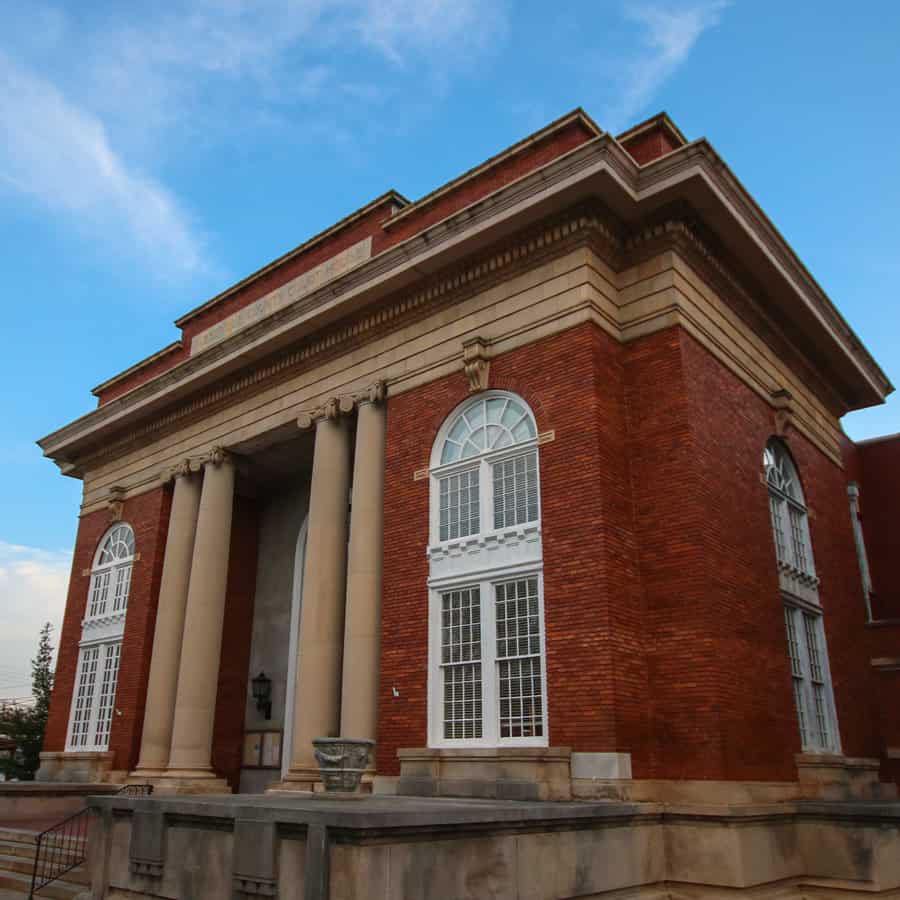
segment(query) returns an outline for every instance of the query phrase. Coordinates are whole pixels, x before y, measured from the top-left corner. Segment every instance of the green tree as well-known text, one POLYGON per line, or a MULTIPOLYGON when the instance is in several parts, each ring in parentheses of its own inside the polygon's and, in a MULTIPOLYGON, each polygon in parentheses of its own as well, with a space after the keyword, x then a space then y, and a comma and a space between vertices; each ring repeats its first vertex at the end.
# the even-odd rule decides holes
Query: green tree
POLYGON ((0 765, 7 779, 32 780, 41 760, 39 756, 46 727, 53 682, 52 660, 51 623, 46 623, 41 630, 38 649, 32 661, 32 694, 34 701, 32 706, 8 705, 0 706, 0 735, 12 739, 18 748, 14 757, 0 761, 0 765))

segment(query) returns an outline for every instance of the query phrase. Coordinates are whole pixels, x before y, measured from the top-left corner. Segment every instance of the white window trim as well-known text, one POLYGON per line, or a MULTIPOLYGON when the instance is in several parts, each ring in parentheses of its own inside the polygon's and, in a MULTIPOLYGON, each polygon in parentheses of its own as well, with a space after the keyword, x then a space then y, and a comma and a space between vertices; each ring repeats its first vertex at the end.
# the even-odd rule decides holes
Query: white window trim
POLYGON ((431 570, 428 582, 428 614, 429 620, 427 713, 428 746, 438 748, 547 747, 549 739, 541 524, 542 502, 537 427, 533 412, 523 398, 507 391, 489 391, 461 403, 448 415, 438 432, 432 450, 429 473, 429 529, 427 549, 431 570), (541 737, 504 738, 500 736, 495 584, 535 576, 538 582, 542 717, 541 737), (482 738, 448 739, 443 737, 443 679, 441 661, 441 594, 448 591, 478 586, 481 610, 482 738), (531 420, 535 436, 521 442, 448 463, 440 463, 444 443, 459 414, 474 400, 486 401, 493 398, 511 399, 521 405, 531 420), (493 466, 497 463, 534 453, 536 465, 537 518, 532 521, 498 528, 494 528, 493 487, 493 466), (475 469, 479 475, 479 527, 478 532, 462 537, 440 540, 440 479, 475 469))
MULTIPOLYGON (((796 634, 802 671, 801 690, 807 723, 808 738, 804 742, 800 725, 800 711, 796 710, 803 752, 813 754, 841 753, 841 738, 831 675, 830 660, 818 587, 820 583, 816 570, 809 521, 809 513, 798 471, 786 447, 770 442, 766 449, 774 455, 783 454, 800 497, 794 497, 770 482, 764 469, 764 479, 767 490, 767 502, 771 505, 771 496, 776 497, 782 502, 777 510, 785 544, 786 559, 779 556, 770 513, 770 527, 773 531, 782 603, 786 609, 799 610, 801 626, 804 622, 802 613, 813 616, 820 643, 819 651, 823 677, 827 726, 830 738, 825 748, 812 740, 815 717, 815 707, 810 657, 805 626, 800 628, 796 634), (808 562, 803 569, 797 563, 790 519, 791 506, 802 514, 800 539, 808 562)), ((793 688, 794 675, 792 671, 792 701, 796 704, 793 688)))
POLYGON ((103 752, 108 749, 112 726, 116 716, 116 698, 118 687, 118 677, 121 664, 122 638, 110 641, 89 641, 80 643, 78 658, 72 696, 66 742, 66 752, 103 752), (86 653, 95 648, 99 649, 92 694, 87 714, 87 742, 75 745, 74 740, 75 714, 79 697, 79 686, 86 653), (105 741, 98 743, 96 739, 102 692, 104 670, 108 656, 118 646, 119 658, 116 664, 116 672, 112 690, 109 730, 105 741))
POLYGON ((544 625, 544 593, 542 565, 521 565, 492 570, 478 577, 439 579, 429 582, 428 723, 428 747, 446 748, 549 747, 546 658, 546 633, 544 625), (501 738, 499 720, 498 662, 496 651, 496 635, 495 584, 536 576, 538 583, 538 606, 540 626, 540 648, 542 703, 542 736, 501 738), (448 739, 443 736, 443 680, 441 674, 441 595, 447 591, 478 586, 480 591, 481 617, 482 722, 483 728, 482 738, 462 739, 448 739))
POLYGON ((430 470, 429 535, 429 554, 452 545, 473 541, 483 544, 488 538, 502 534, 520 532, 535 526, 540 531, 542 501, 540 484, 538 443, 536 438, 513 446, 490 452, 477 457, 442 465, 430 470), (534 451, 537 457, 538 473, 537 482, 538 518, 531 522, 494 529, 493 488, 493 464, 525 455, 534 451), (475 470, 479 470, 479 530, 476 534, 440 541, 440 519, 439 514, 440 480, 447 476, 475 470))
POLYGON ((86 601, 68 724, 66 742, 66 752, 95 752, 107 750, 116 714, 116 701, 123 640, 136 552, 134 529, 127 523, 119 521, 113 524, 102 536, 95 551, 86 601), (73 743, 76 711, 81 674, 86 652, 98 647, 98 660, 88 717, 87 743, 77 745, 73 743), (119 655, 112 691, 109 730, 106 740, 100 743, 96 740, 104 673, 107 657, 117 646, 119 655), (124 525, 131 531, 132 553, 130 557, 117 559, 103 565, 99 562, 108 539, 113 532, 124 525), (109 578, 103 611, 92 615, 91 609, 94 590, 98 579, 109 573, 109 578), (124 577, 127 569, 127 589, 120 609, 114 609, 117 582, 124 577))
POLYGON ((799 612, 799 626, 795 625, 795 636, 797 640, 802 671, 801 688, 807 722, 808 739, 804 742, 801 735, 801 745, 804 753, 813 754, 841 754, 841 742, 832 682, 830 664, 824 625, 824 619, 821 608, 811 604, 800 602, 793 598, 784 596, 784 604, 787 609, 799 612), (813 740, 815 716, 815 704, 808 638, 804 621, 804 615, 813 616, 820 644, 819 651, 822 670, 825 701, 826 722, 829 740, 825 746, 821 746, 813 740))

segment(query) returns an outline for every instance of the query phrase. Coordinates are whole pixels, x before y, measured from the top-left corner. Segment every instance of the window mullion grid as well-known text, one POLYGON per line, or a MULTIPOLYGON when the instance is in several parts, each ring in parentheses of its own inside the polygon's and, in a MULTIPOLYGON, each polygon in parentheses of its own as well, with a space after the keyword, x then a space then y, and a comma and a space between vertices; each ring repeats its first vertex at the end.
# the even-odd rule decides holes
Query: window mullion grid
POLYGON ((806 680, 803 662, 803 654, 800 639, 800 624, 797 620, 802 617, 800 611, 795 607, 785 603, 783 607, 785 620, 792 680, 792 689, 796 710, 801 738, 801 743, 804 748, 809 744, 811 723, 808 719, 805 684, 806 680))
POLYGON ((483 657, 485 661, 483 694, 484 710, 484 740, 487 746, 497 746, 499 742, 499 708, 498 687, 499 675, 496 648, 496 619, 494 609, 494 585, 489 581, 483 581, 480 586, 482 610, 483 657))
POLYGON ((807 649, 810 677, 810 689, 816 744, 825 750, 830 744, 829 710, 826 695, 826 680, 823 662, 821 624, 821 617, 806 612, 802 614, 807 649))
POLYGON ((802 679, 801 692, 806 722, 806 735, 805 746, 819 747, 819 743, 816 738, 817 725, 815 711, 815 705, 808 639, 805 622, 805 613, 801 608, 792 606, 791 609, 793 614, 799 651, 802 679))

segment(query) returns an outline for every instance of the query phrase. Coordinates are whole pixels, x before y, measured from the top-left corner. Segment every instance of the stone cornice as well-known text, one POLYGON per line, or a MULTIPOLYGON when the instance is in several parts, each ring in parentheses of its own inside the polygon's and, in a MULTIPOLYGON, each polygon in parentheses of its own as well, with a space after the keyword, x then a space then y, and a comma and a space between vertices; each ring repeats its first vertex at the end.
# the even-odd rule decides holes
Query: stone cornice
MULTIPOLYGON (((715 191, 731 214, 782 269, 791 283, 809 290, 798 290, 802 302, 810 309, 869 388, 868 402, 876 402, 892 389, 889 382, 777 232, 705 140, 694 143, 640 168, 614 140, 604 133, 383 253, 293 304, 60 429, 39 442, 46 455, 56 458, 61 464, 71 463, 92 443, 153 414, 162 425, 176 417, 196 410, 334 346, 338 340, 334 331, 316 339, 315 332, 323 333, 315 317, 339 315, 341 305, 351 308, 380 289, 390 291, 389 279, 425 275, 441 255, 515 215, 533 210, 559 192, 599 185, 598 176, 610 178, 636 202, 687 180, 699 180, 715 191), (302 349, 279 357, 236 379, 229 376, 242 362, 259 356, 267 345, 290 339, 296 345, 298 329, 312 330, 302 349), (159 413, 162 406, 170 407, 190 391, 195 397, 172 412, 159 413), (226 386, 198 395, 219 374, 226 386)), ((464 274, 437 279, 440 283, 374 312, 348 326, 357 334, 410 308, 447 293, 484 274, 477 265, 463 265, 464 274)))
MULTIPOLYGON (((619 251, 621 240, 596 207, 572 210, 552 222, 533 228, 492 250, 429 280, 421 289, 399 295, 395 301, 371 313, 364 312, 311 338, 296 349, 274 356, 240 375, 224 381, 187 402, 170 409, 105 444, 99 454, 105 457, 114 454, 124 445, 175 425, 186 418, 218 405, 243 392, 288 376, 314 359, 325 358, 338 354, 372 336, 406 323, 440 306, 450 304, 485 288, 507 276, 509 270, 536 263, 576 239, 584 240, 590 235, 593 247, 606 246, 612 259, 619 251)), ((118 401, 113 401, 90 415, 96 416, 118 401)))

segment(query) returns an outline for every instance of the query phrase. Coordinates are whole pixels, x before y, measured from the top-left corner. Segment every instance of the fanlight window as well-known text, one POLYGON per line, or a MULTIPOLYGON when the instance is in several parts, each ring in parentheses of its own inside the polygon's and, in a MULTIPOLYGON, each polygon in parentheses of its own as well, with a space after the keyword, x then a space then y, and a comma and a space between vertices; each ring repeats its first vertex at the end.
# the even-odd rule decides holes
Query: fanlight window
POLYGON ((109 533, 101 548, 98 562, 99 566, 130 560, 134 554, 134 537, 132 529, 128 525, 123 523, 115 526, 109 533))
POLYGON ((815 576, 807 518, 807 510, 796 469, 787 451, 779 441, 771 440, 764 449, 764 464, 769 493, 770 511, 778 561, 805 575, 815 576))
POLYGON ((122 522, 111 529, 101 544, 92 573, 87 614, 87 618, 94 618, 124 612, 127 607, 134 553, 134 536, 131 527, 122 522))
POLYGON ((516 399, 509 397, 492 397, 487 399, 478 399, 460 411, 450 427, 441 452, 440 463, 444 464, 475 457, 483 453, 512 446, 536 437, 536 428, 530 412, 516 399))

